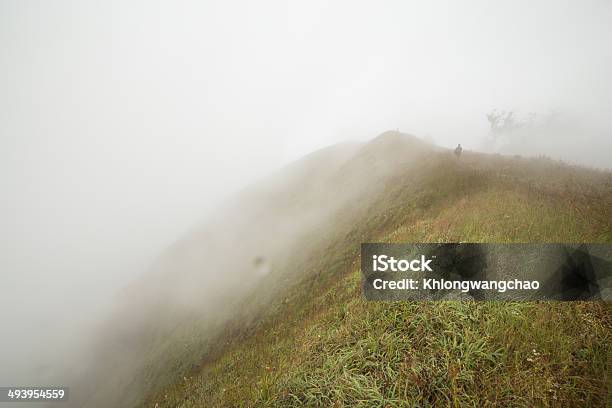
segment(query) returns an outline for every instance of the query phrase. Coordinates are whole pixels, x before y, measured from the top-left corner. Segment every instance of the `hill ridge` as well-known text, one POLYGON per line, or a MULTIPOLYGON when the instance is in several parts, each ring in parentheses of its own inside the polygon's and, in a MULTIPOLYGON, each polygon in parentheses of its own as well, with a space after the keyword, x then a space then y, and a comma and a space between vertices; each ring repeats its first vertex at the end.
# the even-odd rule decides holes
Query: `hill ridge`
MULTIPOLYGON (((302 190, 299 183, 286 191, 283 184, 254 197, 257 219, 248 221, 249 228, 225 234, 227 246, 241 240, 244 257, 235 263, 236 270, 249 270, 249 260, 260 256, 272 265, 272 272, 261 279, 239 274, 231 282, 241 285, 241 295, 219 298, 228 317, 210 320, 201 313, 203 303, 187 301, 185 308, 174 306, 156 317, 154 331, 165 340, 143 356, 146 364, 135 362, 149 378, 149 383, 124 392, 139 390, 126 406, 146 398, 145 406, 283 406, 340 404, 352 407, 360 401, 384 401, 389 406, 402 406, 404 400, 420 405, 456 402, 481 405, 501 400, 507 405, 519 405, 528 388, 533 396, 524 404, 556 406, 554 401, 599 403, 607 397, 606 384, 598 381, 608 368, 605 358, 611 318, 609 306, 593 304, 524 304, 505 307, 471 303, 409 304, 402 305, 366 303, 360 296, 358 265, 359 243, 369 241, 394 242, 535 242, 540 241, 611 242, 612 177, 611 173, 573 167, 549 160, 499 156, 468 152, 457 160, 448 149, 436 148, 412 136, 389 131, 351 152, 340 167, 332 161, 320 184, 302 190), (454 340, 449 329, 470 331, 470 340, 483 349, 481 354, 463 339, 443 368, 428 368, 424 361, 409 363, 386 354, 371 366, 366 365, 374 355, 363 350, 388 348, 402 357, 419 353, 432 359, 454 340), (538 353, 545 351, 549 361, 536 365, 511 360, 533 349, 528 335, 508 344, 505 332, 519 329, 542 335, 538 353), (583 365, 558 377, 554 367, 569 365, 583 346, 591 351, 581 360, 583 365), (487 371, 498 371, 506 388, 491 383, 479 389, 478 380, 487 371), (545 375, 512 383, 512 378, 521 370, 529 373, 544 370, 545 375), (435 332, 441 342, 423 333, 423 327, 405 321, 405 313, 435 332), (568 390, 545 391, 548 381, 566 385, 568 390), (572 323, 561 320, 574 314, 580 322, 572 323), (551 337, 555 329, 563 333, 556 341, 551 337), (463 361, 460 353, 468 353, 473 360, 463 361), (588 328, 593 334, 586 340, 581 337, 588 328), (347 370, 340 363, 350 355, 347 370), (535 316, 532 325, 525 322, 527 316, 535 316), (400 345, 412 341, 411 351, 400 345), (466 324, 458 325, 452 322, 466 318, 466 324), (364 337, 351 335, 352 327, 364 337), (173 344, 187 344, 178 350, 173 344)), ((207 233, 201 232, 189 238, 193 249, 180 255, 193 258, 194 266, 187 265, 189 290, 181 289, 188 298, 198 293, 198 285, 217 284, 198 277, 201 243, 207 233)), ((141 341, 135 332, 132 341, 141 341)))

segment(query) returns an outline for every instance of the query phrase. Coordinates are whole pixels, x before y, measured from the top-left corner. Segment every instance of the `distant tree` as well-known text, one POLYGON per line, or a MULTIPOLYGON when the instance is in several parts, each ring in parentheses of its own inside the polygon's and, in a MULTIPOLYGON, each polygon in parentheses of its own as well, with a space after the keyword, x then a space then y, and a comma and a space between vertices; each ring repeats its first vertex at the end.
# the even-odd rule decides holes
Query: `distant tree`
POLYGON ((541 137, 550 133, 550 129, 554 128, 558 119, 558 114, 553 112, 548 114, 541 115, 533 112, 522 116, 520 116, 513 111, 499 110, 495 109, 485 115, 489 125, 489 133, 485 144, 490 148, 495 148, 504 145, 522 143, 533 137, 541 137))
POLYGON ((499 135, 506 133, 516 130, 524 126, 525 123, 522 121, 517 119, 514 112, 510 111, 500 110, 500 112, 496 109, 485 115, 489 123, 490 127, 489 133, 492 138, 496 140, 499 135))

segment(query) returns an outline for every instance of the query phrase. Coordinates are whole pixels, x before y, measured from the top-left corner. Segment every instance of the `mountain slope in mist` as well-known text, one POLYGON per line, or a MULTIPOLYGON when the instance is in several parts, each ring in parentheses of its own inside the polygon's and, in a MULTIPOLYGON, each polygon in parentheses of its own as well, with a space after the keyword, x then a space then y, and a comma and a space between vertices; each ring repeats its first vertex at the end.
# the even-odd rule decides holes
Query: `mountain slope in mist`
POLYGON ((156 268, 126 290, 116 315, 106 324, 90 363, 91 373, 77 401, 89 406, 229 406, 370 405, 400 406, 408 401, 418 405, 440 404, 565 405, 604 402, 607 394, 610 317, 609 306, 596 304, 392 303, 367 303, 361 298, 359 284, 359 245, 363 242, 612 242, 612 174, 541 159, 508 158, 467 152, 458 160, 449 152, 407 135, 389 131, 366 144, 339 145, 313 153, 237 196, 208 223, 171 248, 160 260, 156 268))

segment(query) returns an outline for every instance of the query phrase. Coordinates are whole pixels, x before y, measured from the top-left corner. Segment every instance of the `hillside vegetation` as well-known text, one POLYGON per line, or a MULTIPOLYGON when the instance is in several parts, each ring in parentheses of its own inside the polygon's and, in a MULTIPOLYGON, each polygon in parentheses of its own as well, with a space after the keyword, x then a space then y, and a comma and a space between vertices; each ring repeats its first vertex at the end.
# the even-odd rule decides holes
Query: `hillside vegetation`
MULTIPOLYGON (((387 133, 355 153, 332 177, 372 170, 367 164, 381 167, 377 187, 364 187, 373 199, 343 204, 334 223, 322 227, 317 233, 327 236, 311 249, 310 257, 287 267, 296 269, 279 271, 261 286, 269 289, 281 275, 289 280, 251 323, 242 325, 239 318, 229 322, 210 355, 175 383, 150 395, 146 405, 162 407, 316 406, 353 407, 456 406, 605 406, 609 403, 612 321, 611 307, 603 303, 395 302, 366 302, 360 294, 359 249, 360 242, 612 242, 612 176, 608 173, 574 167, 546 159, 527 159, 466 153, 457 161, 449 152, 426 146, 409 137, 387 133)), ((257 299, 256 293, 241 303, 248 309, 257 299)))
POLYGON ((533 242, 612 243, 612 173, 576 167, 544 158, 530 159, 466 152, 457 160, 449 151, 431 146, 411 136, 389 132, 364 145, 343 147, 341 154, 329 152, 308 158, 291 171, 291 176, 250 192, 260 204, 250 207, 262 224, 252 235, 291 233, 292 243, 262 252, 274 262, 272 273, 256 281, 238 297, 227 299, 222 307, 233 312, 224 319, 208 319, 206 310, 191 309, 174 320, 172 330, 150 341, 137 374, 148 379, 139 389, 145 399, 133 399, 137 404, 152 407, 298 407, 518 406, 533 407, 605 406, 609 403, 612 327, 611 307, 605 303, 509 302, 366 302, 360 293, 359 250, 361 242, 533 242), (268 213, 280 218, 281 223, 266 223, 268 213), (291 223, 306 223, 308 227, 290 231, 291 223), (316 218, 311 211, 324 208, 316 218))

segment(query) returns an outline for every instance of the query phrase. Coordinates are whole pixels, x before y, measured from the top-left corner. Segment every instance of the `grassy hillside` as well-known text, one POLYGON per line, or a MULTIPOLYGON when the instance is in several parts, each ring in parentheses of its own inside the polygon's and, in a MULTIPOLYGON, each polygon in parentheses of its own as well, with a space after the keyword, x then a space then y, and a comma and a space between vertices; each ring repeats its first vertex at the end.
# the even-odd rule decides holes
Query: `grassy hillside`
MULTIPOLYGON (((602 303, 392 302, 365 302, 360 294, 359 249, 360 242, 574 242, 612 243, 612 174, 574 167, 546 159, 528 159, 465 153, 459 161, 449 152, 428 146, 415 139, 390 132, 365 145, 330 174, 319 175, 319 183, 305 187, 333 194, 351 198, 334 206, 328 221, 301 234, 296 251, 277 263, 276 269, 235 305, 238 315, 205 332, 191 327, 189 352, 184 352, 176 341, 150 359, 167 359, 169 377, 147 393, 146 407, 329 406, 339 407, 462 406, 609 406, 612 323, 611 306, 602 303), (187 369, 181 360, 195 361, 187 369)), ((285 199, 283 206, 298 205, 307 198, 293 187, 275 192, 285 199)), ((178 330, 189 331, 189 319, 178 330)))

